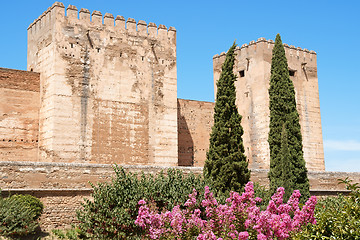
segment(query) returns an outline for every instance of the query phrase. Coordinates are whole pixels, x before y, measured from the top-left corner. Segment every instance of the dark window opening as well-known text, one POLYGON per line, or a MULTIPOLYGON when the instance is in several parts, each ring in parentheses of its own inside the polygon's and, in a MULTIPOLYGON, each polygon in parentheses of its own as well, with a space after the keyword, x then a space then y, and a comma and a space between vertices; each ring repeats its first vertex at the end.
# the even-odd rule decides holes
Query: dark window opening
POLYGON ((71 48, 73 48, 73 43, 70 43, 71 48))
POLYGON ((241 77, 245 77, 245 71, 243 70, 239 72, 240 76, 241 77))
POLYGON ((33 68, 31 68, 30 71, 33 72, 33 68))
POLYGON ((144 61, 144 56, 143 57, 142 55, 141 60, 144 61))
POLYGON ((289 75, 291 76, 295 76, 295 71, 293 70, 289 70, 289 75))
POLYGON ((97 52, 99 53, 100 52, 100 48, 97 48, 97 52))
POLYGON ((119 56, 122 57, 122 53, 120 52, 119 56))
POLYGON ((164 60, 162 60, 162 64, 164 64, 164 60))

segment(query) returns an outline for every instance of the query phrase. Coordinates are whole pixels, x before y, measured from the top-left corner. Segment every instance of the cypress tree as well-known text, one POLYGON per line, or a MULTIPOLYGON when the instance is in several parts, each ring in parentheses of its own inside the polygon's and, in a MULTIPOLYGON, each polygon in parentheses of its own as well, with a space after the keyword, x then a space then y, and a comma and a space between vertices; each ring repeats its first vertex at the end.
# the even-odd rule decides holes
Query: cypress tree
POLYGON ((227 52, 225 61, 222 66, 222 71, 219 79, 217 83, 217 92, 214 110, 214 125, 210 137, 210 144, 204 168, 204 177, 211 180, 215 188, 220 191, 225 192, 231 190, 236 191, 240 191, 249 180, 250 176, 250 172, 248 168, 248 162, 244 153, 244 148, 242 139, 243 131, 241 124, 241 116, 238 112, 237 106, 235 105, 236 95, 235 85, 236 77, 233 70, 235 60, 234 51, 236 46, 235 42, 227 52))
POLYGON ((270 169, 269 173, 270 185, 270 191, 275 192, 277 188, 281 186, 287 188, 286 196, 290 196, 293 190, 300 190, 302 195, 301 200, 303 201, 309 197, 309 181, 307 175, 307 171, 303 155, 301 130, 299 120, 299 115, 296 108, 295 92, 294 87, 289 75, 288 65, 280 35, 277 34, 272 54, 271 75, 269 92, 270 104, 270 127, 268 140, 270 149, 270 169))
POLYGON ((291 173, 292 166, 291 162, 287 160, 290 158, 290 154, 288 146, 287 122, 286 121, 283 125, 282 129, 281 138, 281 146, 280 153, 281 163, 280 161, 281 167, 281 171, 282 173, 280 179, 278 179, 282 182, 278 185, 284 187, 285 191, 284 199, 288 200, 294 190, 292 187, 294 184, 295 180, 295 176, 291 173))

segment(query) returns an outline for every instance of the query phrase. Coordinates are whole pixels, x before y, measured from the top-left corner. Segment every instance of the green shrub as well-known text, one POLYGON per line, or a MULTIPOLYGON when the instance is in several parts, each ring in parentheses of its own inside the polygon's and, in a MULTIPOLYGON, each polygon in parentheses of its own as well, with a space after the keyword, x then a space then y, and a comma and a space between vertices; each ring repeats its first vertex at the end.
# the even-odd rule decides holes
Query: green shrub
POLYGON ((41 216, 44 207, 42 202, 37 198, 33 196, 29 195, 14 195, 10 197, 12 198, 16 198, 18 201, 20 203, 29 208, 33 210, 35 215, 35 219, 37 219, 41 216))
POLYGON ((265 210, 267 207, 270 199, 271 200, 272 195, 270 190, 263 186, 258 183, 254 183, 254 191, 255 197, 258 197, 262 199, 262 201, 261 202, 256 204, 257 206, 261 208, 261 210, 265 210))
POLYGON ((320 201, 317 205, 315 211, 315 215, 317 223, 316 225, 309 225, 294 237, 294 239, 360 239, 360 190, 357 184, 351 184, 350 179, 341 180, 347 185, 347 189, 351 191, 349 196, 347 197, 340 195, 336 197, 329 197, 320 201))
MULTIPOLYGON (((166 174, 161 173, 155 176, 151 175, 143 175, 139 176, 131 173, 126 173, 124 169, 117 166, 114 166, 115 176, 111 182, 107 183, 101 183, 97 185, 91 185, 94 189, 93 200, 84 200, 83 209, 77 212, 77 217, 80 222, 79 226, 81 230, 87 233, 90 238, 94 239, 138 239, 143 230, 134 224, 138 213, 138 204, 139 200, 144 199, 152 203, 161 210, 172 209, 175 205, 185 203, 193 188, 200 190, 204 190, 205 182, 201 176, 195 176, 193 173, 186 176, 179 170, 169 169, 166 174)), ((201 197, 203 192, 199 192, 201 197)))
POLYGON ((72 240, 85 239, 86 237, 82 231, 79 228, 73 227, 71 229, 63 230, 57 229, 53 229, 52 231, 53 235, 57 237, 57 239, 65 239, 72 240))
POLYGON ((43 206, 39 199, 28 195, 15 195, 4 199, 0 198, 0 235, 3 236, 9 237, 24 236, 35 232, 36 229, 39 225, 37 221, 42 212, 43 206))

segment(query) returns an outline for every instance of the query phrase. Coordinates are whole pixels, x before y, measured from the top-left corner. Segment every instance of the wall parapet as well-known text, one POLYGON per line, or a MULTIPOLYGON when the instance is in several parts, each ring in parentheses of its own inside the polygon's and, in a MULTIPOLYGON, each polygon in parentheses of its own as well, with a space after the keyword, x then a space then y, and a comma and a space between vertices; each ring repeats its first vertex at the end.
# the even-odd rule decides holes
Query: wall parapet
POLYGON ((161 24, 157 25, 153 23, 146 24, 146 22, 142 20, 136 21, 132 18, 128 18, 126 22, 124 17, 118 15, 115 19, 113 14, 107 13, 104 15, 99 11, 94 10, 91 14, 87 8, 81 8, 79 12, 77 7, 73 5, 68 6, 65 12, 65 7, 63 3, 59 2, 55 2, 54 4, 45 11, 36 19, 30 24, 27 30, 31 33, 48 25, 52 21, 55 16, 51 14, 55 8, 59 9, 62 17, 69 19, 77 20, 85 24, 91 24, 108 27, 115 27, 115 30, 124 31, 131 33, 137 33, 143 36, 157 37, 155 36, 162 37, 166 36, 169 38, 174 38, 176 31, 175 27, 171 27, 167 28, 165 25, 161 24))
MULTIPOLYGON (((114 164, 67 163, 45 162, 22 162, 0 161, 0 181, 2 188, 13 189, 68 189, 87 189, 88 180, 105 181, 110 180, 113 173, 114 164), (16 186, 16 181, 24 181, 24 174, 29 177, 37 175, 48 178, 44 183, 46 185, 38 185, 26 182, 16 186), (49 185, 47 181, 52 181, 54 185, 49 185), (58 185, 59 182, 65 185, 58 185)), ((344 179, 348 176, 355 183, 360 183, 360 172, 345 172, 309 171, 308 176, 312 191, 345 191, 345 184, 338 184, 338 179, 344 179)), ((203 167, 191 167, 181 166, 173 167, 144 165, 119 165, 127 171, 134 172, 143 172, 146 174, 150 173, 154 174, 171 169, 176 169, 181 170, 186 174, 191 172, 195 174, 202 174, 203 167)), ((266 186, 269 184, 267 169, 251 169, 251 180, 266 186)))
MULTIPOLYGON (((18 166, 41 167, 64 167, 87 168, 112 168, 117 165, 115 164, 95 164, 89 163, 71 163, 49 162, 22 162, 4 161, 0 161, 0 166, 18 166)), ((118 164, 118 166, 122 167, 125 169, 137 169, 141 170, 152 169, 162 171, 160 170, 176 169, 186 171, 201 171, 202 173, 203 167, 196 167, 174 166, 164 166, 142 165, 123 165, 118 164)))
MULTIPOLYGON (((274 41, 270 39, 268 40, 265 38, 261 37, 256 40, 258 41, 253 40, 248 44, 244 43, 241 47, 239 46, 236 47, 235 51, 239 51, 243 49, 251 47, 263 42, 266 43, 273 45, 274 43, 274 41)), ((283 46, 288 49, 296 50, 298 52, 302 52, 316 55, 316 52, 312 50, 309 50, 305 48, 303 49, 299 47, 296 47, 292 45, 289 46, 288 44, 284 43, 283 42, 283 46)), ((215 54, 213 57, 213 59, 218 58, 225 55, 227 53, 223 52, 219 55, 220 54, 215 54)))
POLYGON ((53 196, 66 196, 71 195, 71 196, 75 195, 80 196, 88 196, 92 194, 94 189, 90 188, 71 189, 67 188, 53 189, 46 189, 36 188, 34 189, 1 189, 1 194, 0 196, 5 197, 7 197, 15 194, 19 194, 26 195, 26 194, 31 195, 36 197, 53 196))

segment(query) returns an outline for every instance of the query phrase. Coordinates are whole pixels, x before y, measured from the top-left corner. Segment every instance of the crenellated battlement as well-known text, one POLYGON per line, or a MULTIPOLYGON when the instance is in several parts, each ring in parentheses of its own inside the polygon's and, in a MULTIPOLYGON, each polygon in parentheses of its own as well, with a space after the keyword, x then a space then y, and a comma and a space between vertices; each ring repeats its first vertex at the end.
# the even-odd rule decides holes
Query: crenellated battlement
MULTIPOLYGON (((262 38, 258 38, 257 41, 250 41, 250 43, 248 44, 244 44, 240 47, 241 46, 237 46, 235 51, 240 51, 247 48, 255 47, 260 43, 266 43, 270 45, 274 45, 274 41, 270 39, 271 40, 264 39, 266 38, 260 37, 262 38)), ((316 55, 316 52, 312 50, 305 49, 305 48, 303 49, 299 47, 296 47, 292 45, 289 46, 288 44, 284 43, 284 47, 289 50, 296 51, 298 55, 301 52, 305 54, 312 54, 316 55)), ((223 56, 227 55, 225 54, 227 53, 223 52, 219 55, 219 54, 214 55, 213 58, 214 59, 223 56)))
POLYGON ((155 38, 158 37, 161 39, 166 37, 170 39, 174 38, 177 30, 173 27, 168 28, 162 24, 157 25, 151 22, 148 24, 142 20, 137 21, 132 18, 128 18, 126 22, 124 17, 118 15, 115 19, 113 14, 107 13, 106 12, 104 16, 100 11, 94 11, 90 13, 89 9, 81 8, 79 12, 77 7, 73 5, 69 5, 66 9, 63 3, 59 2, 56 2, 37 18, 34 22, 29 25, 28 30, 30 34, 36 33, 40 30, 53 23, 57 17, 63 17, 68 19, 77 20, 81 23, 88 24, 92 24, 96 26, 110 27, 114 27, 115 31, 126 32, 130 34, 137 34, 140 36, 147 36, 155 38))

